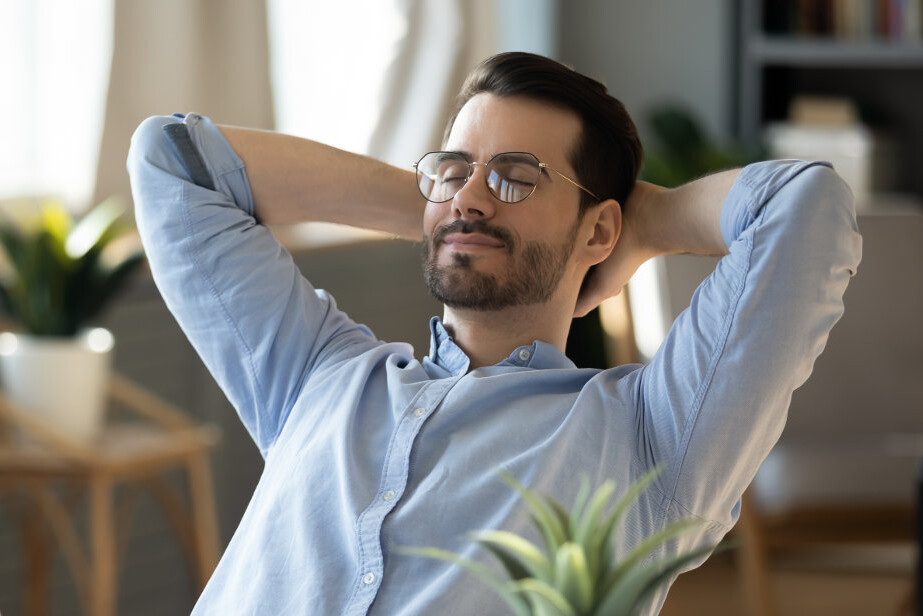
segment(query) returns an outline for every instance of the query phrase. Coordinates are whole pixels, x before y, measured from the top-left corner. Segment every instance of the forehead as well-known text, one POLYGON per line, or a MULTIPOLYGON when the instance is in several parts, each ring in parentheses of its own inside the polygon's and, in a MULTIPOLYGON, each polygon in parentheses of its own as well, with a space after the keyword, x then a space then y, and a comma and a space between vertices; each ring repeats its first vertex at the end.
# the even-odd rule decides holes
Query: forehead
POLYGON ((478 161, 486 161, 493 155, 503 152, 519 151, 530 152, 544 162, 557 166, 569 167, 568 156, 581 132, 581 123, 577 114, 567 109, 520 96, 498 97, 484 92, 471 98, 458 113, 445 146, 446 150, 466 152, 478 161))

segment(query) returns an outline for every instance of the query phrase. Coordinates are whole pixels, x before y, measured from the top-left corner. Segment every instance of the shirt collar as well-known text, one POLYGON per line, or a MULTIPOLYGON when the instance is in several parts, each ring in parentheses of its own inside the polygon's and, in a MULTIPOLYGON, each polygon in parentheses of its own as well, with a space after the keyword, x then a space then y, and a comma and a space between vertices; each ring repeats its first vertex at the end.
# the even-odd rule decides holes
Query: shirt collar
MULTIPOLYGON (((429 356, 425 359, 424 364, 434 378, 464 375, 470 366, 470 359, 449 335, 439 317, 433 317, 430 322, 431 338, 431 346, 429 356)), ((518 347, 504 360, 497 366, 517 366, 538 369, 573 369, 577 367, 556 346, 537 340, 532 344, 518 347)))

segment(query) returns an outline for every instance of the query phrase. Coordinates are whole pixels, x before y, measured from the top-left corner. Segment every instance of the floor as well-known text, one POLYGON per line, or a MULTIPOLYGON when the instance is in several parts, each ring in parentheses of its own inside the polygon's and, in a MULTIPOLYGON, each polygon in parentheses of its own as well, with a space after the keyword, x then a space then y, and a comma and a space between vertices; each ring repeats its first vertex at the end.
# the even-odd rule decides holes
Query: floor
MULTIPOLYGON (((782 555, 773 560, 771 576, 777 616, 913 616, 914 551, 911 545, 897 545, 889 548, 847 548, 817 552, 782 555)), ((746 605, 740 589, 741 584, 732 553, 716 555, 697 570, 681 575, 674 584, 660 616, 747 615, 746 605)))

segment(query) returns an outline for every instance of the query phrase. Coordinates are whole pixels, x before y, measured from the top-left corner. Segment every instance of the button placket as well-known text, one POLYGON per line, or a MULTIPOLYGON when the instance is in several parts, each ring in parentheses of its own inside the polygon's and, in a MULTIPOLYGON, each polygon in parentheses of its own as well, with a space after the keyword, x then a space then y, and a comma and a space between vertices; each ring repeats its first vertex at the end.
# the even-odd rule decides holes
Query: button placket
POLYGON ((388 445, 385 465, 382 471, 383 484, 388 487, 360 514, 357 523, 357 538, 360 550, 359 570, 361 574, 347 613, 363 613, 374 599, 382 579, 382 553, 381 530, 385 517, 392 511, 407 485, 410 454, 415 440, 428 415, 439 403, 460 377, 438 387, 427 387, 422 391, 426 393, 418 397, 415 405, 409 407, 396 427, 388 445))

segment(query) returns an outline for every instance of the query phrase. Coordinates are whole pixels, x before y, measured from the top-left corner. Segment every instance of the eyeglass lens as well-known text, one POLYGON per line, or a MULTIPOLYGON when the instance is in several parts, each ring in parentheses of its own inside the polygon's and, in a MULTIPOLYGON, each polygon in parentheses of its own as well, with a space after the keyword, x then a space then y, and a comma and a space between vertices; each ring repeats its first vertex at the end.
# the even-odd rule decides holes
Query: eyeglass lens
MULTIPOLYGON (((538 159, 528 153, 503 153, 492 158, 485 166, 485 180, 491 193, 503 202, 514 203, 524 200, 533 193, 540 177, 541 169, 538 159)), ((416 165, 417 180, 420 191, 428 201, 439 203, 451 200, 465 184, 474 171, 475 166, 483 163, 470 163, 462 154, 450 152, 432 152, 425 155, 416 165)))

